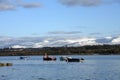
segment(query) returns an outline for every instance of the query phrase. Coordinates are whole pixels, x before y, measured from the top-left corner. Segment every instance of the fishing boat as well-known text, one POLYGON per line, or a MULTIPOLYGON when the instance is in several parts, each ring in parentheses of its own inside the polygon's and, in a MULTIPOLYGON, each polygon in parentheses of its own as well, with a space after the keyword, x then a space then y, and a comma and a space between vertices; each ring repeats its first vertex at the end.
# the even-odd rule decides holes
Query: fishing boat
POLYGON ((46 52, 43 58, 44 61, 53 61, 57 60, 56 57, 49 57, 46 52))

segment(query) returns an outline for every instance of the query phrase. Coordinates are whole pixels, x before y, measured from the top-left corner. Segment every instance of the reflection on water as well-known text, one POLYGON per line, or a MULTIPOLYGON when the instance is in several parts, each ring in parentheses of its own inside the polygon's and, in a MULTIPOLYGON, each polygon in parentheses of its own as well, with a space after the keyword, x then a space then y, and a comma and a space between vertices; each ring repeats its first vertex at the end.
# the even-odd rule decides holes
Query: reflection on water
POLYGON ((20 61, 19 56, 15 57, 0 57, 0 62, 12 62, 13 64, 13 66, 7 67, 0 67, 0 80, 119 80, 120 78, 120 63, 119 65, 120 59, 120 55, 112 56, 114 55, 102 56, 104 55, 100 56, 99 55, 95 56, 72 56, 75 57, 81 57, 85 58, 85 61, 82 63, 68 63, 63 61, 59 61, 59 56, 57 56, 58 61, 44 61, 42 60, 42 56, 30 56, 30 59, 26 60, 21 60, 20 61))

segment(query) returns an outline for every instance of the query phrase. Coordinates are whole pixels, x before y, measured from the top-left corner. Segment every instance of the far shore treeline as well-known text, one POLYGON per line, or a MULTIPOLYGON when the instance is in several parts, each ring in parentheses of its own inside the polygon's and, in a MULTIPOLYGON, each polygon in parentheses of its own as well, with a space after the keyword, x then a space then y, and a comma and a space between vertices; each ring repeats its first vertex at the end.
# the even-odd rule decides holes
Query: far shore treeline
POLYGON ((60 47, 51 47, 35 48, 1 48, 0 51, 0 56, 23 56, 32 55, 30 56, 35 55, 45 55, 43 54, 48 53, 48 55, 92 55, 96 54, 101 55, 120 55, 120 45, 91 45, 93 46, 88 45, 87 46, 71 47, 66 46, 60 47))

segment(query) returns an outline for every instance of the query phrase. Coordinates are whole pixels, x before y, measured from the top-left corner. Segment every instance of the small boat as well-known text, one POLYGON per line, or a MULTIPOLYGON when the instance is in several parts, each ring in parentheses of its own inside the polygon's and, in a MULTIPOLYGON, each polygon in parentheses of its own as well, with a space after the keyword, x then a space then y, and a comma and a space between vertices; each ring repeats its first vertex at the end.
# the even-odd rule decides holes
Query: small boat
POLYGON ((21 60, 24 59, 25 60, 29 58, 26 56, 20 56, 19 60, 20 58, 21 60))
POLYGON ((66 62, 83 62, 85 60, 82 58, 78 59, 80 58, 69 58, 69 56, 66 60, 66 62))
POLYGON ((80 62, 80 59, 74 58, 68 58, 67 57, 66 62, 80 62))
POLYGON ((53 61, 58 60, 54 57, 49 57, 46 52, 45 55, 43 58, 43 60, 48 61, 53 61))

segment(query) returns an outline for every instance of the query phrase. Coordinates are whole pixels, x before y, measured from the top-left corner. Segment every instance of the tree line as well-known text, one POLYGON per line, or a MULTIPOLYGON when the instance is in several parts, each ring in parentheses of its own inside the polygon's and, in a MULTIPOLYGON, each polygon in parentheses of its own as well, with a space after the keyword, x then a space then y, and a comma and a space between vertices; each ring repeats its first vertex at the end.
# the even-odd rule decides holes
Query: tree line
POLYGON ((101 55, 113 55, 111 54, 116 55, 120 55, 120 45, 88 45, 86 46, 69 47, 65 46, 61 47, 51 47, 35 48, 6 48, 0 49, 0 56, 20 56, 35 55, 45 55, 43 54, 48 53, 50 55, 92 55, 96 54, 101 55))

